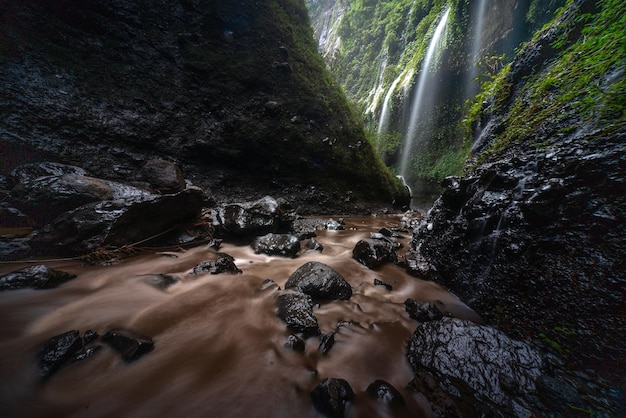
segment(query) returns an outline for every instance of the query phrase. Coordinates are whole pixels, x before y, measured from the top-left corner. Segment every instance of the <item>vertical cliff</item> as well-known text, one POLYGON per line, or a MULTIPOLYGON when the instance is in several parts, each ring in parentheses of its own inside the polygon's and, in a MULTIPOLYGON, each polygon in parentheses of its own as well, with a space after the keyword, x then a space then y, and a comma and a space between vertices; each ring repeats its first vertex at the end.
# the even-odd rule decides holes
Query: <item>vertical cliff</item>
POLYGON ((55 158, 81 166, 102 177, 131 180, 146 158, 159 157, 176 161, 193 182, 210 190, 218 199, 253 197, 269 193, 310 204, 309 210, 354 211, 360 203, 389 204, 407 199, 405 190, 379 160, 364 135, 362 124, 352 111, 317 52, 306 10, 301 0, 182 1, 31 1, 1 1, 0 6, 0 52, 1 112, 8 116, 0 123, 1 140, 12 146, 27 144, 52 154, 55 158))
POLYGON ((593 412, 609 408, 608 416, 619 416, 619 387, 624 385, 626 326, 624 260, 626 238, 622 223, 626 216, 625 154, 626 150, 626 38, 623 31, 626 8, 622 1, 571 1, 554 20, 524 45, 509 65, 502 69, 477 97, 472 118, 475 135, 474 158, 463 176, 445 179, 444 190, 424 222, 415 232, 408 261, 415 274, 428 276, 451 289, 490 322, 516 337, 531 340, 559 358, 552 373, 576 386, 579 395, 593 412), (613 383, 603 387, 598 376, 610 379, 613 383), (577 377, 570 370, 586 371, 577 377))

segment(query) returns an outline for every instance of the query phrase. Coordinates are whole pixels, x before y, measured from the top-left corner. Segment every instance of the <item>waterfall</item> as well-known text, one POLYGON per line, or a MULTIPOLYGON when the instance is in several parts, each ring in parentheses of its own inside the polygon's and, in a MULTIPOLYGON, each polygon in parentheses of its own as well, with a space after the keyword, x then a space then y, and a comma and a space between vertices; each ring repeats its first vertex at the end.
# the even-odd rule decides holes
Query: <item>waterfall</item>
POLYGON ((370 104, 366 110, 366 113, 374 114, 379 102, 381 96, 384 91, 383 86, 384 72, 387 66, 387 51, 384 51, 381 56, 381 62, 377 79, 377 83, 373 90, 370 92, 370 96, 372 96, 372 100, 370 104))
POLYGON ((401 80, 404 74, 400 74, 393 82, 390 87, 384 99, 379 120, 377 133, 379 137, 382 133, 387 133, 387 126, 389 122, 390 114, 389 115, 390 101, 392 96, 398 84, 401 80))
POLYGON ((465 92, 467 98, 474 96, 479 91, 479 85, 475 80, 478 75, 478 63, 480 60, 480 54, 483 47, 482 36, 484 28, 485 17, 487 0, 480 0, 474 10, 472 37, 472 44, 469 59, 470 68, 467 77, 465 92))
POLYGON ((417 125, 419 121, 423 104, 428 98, 427 93, 429 81, 429 70, 440 40, 444 32, 449 14, 450 8, 448 7, 442 17, 436 28, 430 43, 420 71, 420 75, 412 105, 411 115, 402 153, 399 174, 406 177, 410 157, 413 147, 413 143, 415 139, 417 125))
POLYGON ((315 34, 318 39, 318 49, 325 58, 332 58, 340 45, 340 38, 337 33, 338 26, 347 8, 338 1, 332 4, 332 6, 323 12, 322 15, 321 24, 314 25, 314 30, 315 34))

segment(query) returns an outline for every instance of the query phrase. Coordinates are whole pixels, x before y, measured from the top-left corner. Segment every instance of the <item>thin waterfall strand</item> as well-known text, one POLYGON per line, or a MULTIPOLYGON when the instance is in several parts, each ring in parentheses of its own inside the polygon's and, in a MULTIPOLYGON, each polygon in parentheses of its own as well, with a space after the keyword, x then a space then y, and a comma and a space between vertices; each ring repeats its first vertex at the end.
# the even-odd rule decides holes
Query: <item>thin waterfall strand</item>
POLYGON ((413 102, 410 121, 405 140, 403 151, 401 157, 401 161, 399 174, 406 177, 409 160, 415 137, 417 125, 420 118, 421 108, 426 96, 426 90, 428 78, 428 71, 430 67, 440 40, 445 29, 450 10, 449 6, 442 17, 434 33, 429 46, 422 66, 419 80, 413 102))

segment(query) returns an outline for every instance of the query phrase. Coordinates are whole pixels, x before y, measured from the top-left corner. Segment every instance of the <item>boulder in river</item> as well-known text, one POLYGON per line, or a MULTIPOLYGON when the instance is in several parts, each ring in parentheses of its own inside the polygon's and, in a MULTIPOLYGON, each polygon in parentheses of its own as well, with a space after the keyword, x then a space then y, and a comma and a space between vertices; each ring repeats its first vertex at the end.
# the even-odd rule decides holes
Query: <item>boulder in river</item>
POLYGON ((291 330, 302 333, 306 336, 320 335, 320 331, 317 320, 313 312, 313 302, 310 296, 297 292, 283 294, 279 296, 277 301, 278 307, 278 316, 284 321, 291 330))
POLYGON ((286 257, 295 257, 301 249, 300 240, 296 236, 288 234, 280 234, 270 233, 255 239, 251 246, 256 254, 263 253, 271 256, 274 255, 278 255, 286 257))
POLYGON ((234 274, 239 274, 243 272, 236 266, 234 258, 228 254, 219 252, 215 254, 215 259, 202 262, 192 269, 192 274, 202 274, 206 273, 215 274, 225 273, 234 274))
POLYGON ((439 321, 426 322, 418 327, 409 341, 407 357, 414 371, 425 369, 435 371, 437 375, 442 377, 439 383, 449 394, 458 396, 465 385, 475 392, 476 396, 486 402, 497 405, 513 416, 527 416, 531 412, 524 408, 524 399, 534 394, 536 389, 535 382, 541 374, 542 360, 538 352, 525 343, 511 339, 496 329, 453 318, 444 318, 439 321), (510 390, 515 387, 515 394, 510 390))
POLYGON ((295 215, 289 205, 282 199, 278 200, 269 196, 265 196, 257 201, 225 204, 217 208, 214 221, 219 232, 225 235, 245 236, 260 235, 275 232, 284 224, 289 224, 295 215))
POLYGON ((83 349, 83 342, 77 330, 72 330, 56 336, 47 341, 40 351, 38 357, 41 376, 45 379, 49 377, 67 363, 83 349))
POLYGON ((45 265, 29 266, 13 272, 0 276, 0 290, 12 290, 25 288, 46 289, 52 288, 73 279, 77 277, 76 275, 53 269, 45 265))
POLYGON ((354 400, 355 395, 351 387, 347 381, 343 379, 331 378, 327 378, 317 385, 312 391, 310 396, 314 407, 321 412, 327 417, 332 418, 339 418, 344 416, 347 403, 354 400))
POLYGON ((154 341, 150 338, 129 330, 111 330, 102 335, 102 341, 119 353, 124 361, 129 362, 136 360, 145 354, 153 350, 154 346, 154 341))
POLYGON ((374 269, 385 263, 391 262, 392 263, 397 262, 397 256, 393 244, 387 240, 375 239, 366 239, 358 241, 353 250, 353 258, 370 269, 374 269))
POLYGON ((300 267, 290 276, 285 285, 285 289, 291 289, 296 290, 311 296, 314 300, 348 300, 352 295, 352 289, 349 283, 336 271, 331 267, 323 263, 313 261, 305 264, 300 267))

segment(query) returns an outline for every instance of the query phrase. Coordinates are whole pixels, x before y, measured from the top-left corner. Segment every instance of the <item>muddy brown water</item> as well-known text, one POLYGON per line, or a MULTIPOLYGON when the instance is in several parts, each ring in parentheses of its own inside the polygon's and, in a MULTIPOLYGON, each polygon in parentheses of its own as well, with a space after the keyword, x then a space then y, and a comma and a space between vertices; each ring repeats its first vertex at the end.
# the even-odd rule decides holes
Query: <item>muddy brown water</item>
MULTIPOLYGON (((73 261, 47 263, 52 267, 79 275, 56 289, 6 291, 0 293, 0 417, 53 417, 320 417, 309 400, 310 391, 326 376, 347 379, 357 396, 347 409, 346 417, 431 416, 428 404, 419 393, 404 389, 413 376, 405 355, 406 343, 418 325, 404 310, 404 300, 437 301, 453 316, 476 320, 475 313, 439 285, 410 276, 400 267, 390 264, 373 271, 351 258, 355 242, 384 227, 398 226, 399 216, 345 218, 346 231, 318 231, 317 240, 324 245, 324 252, 303 251, 294 259, 254 254, 248 246, 225 244, 218 250, 234 256, 242 275, 192 275, 189 271, 215 251, 205 247, 172 253, 141 256, 110 266, 85 266, 73 261), (281 292, 274 287, 263 289, 262 282, 270 277, 282 288, 292 272, 308 261, 324 262, 340 272, 352 286, 354 294, 349 301, 333 301, 316 306, 315 311, 322 333, 337 331, 334 345, 326 355, 319 352, 320 338, 308 338, 304 354, 283 346, 290 332, 276 313, 276 299, 281 292), (128 364, 106 346, 89 359, 67 366, 43 383, 38 376, 35 353, 49 337, 74 329, 82 332, 92 329, 101 332, 116 328, 130 329, 153 338, 155 350, 128 364), (384 379, 401 391, 408 407, 394 412, 383 403, 366 397, 365 389, 377 379, 384 379), (164 291, 150 284, 150 274, 170 274, 181 280, 164 291), (391 291, 373 284, 376 278, 394 287, 391 291), (339 321, 351 322, 338 328, 339 321)), ((0 264, 0 274, 22 266, 0 264)), ((408 247, 408 233, 402 242, 408 247)))

